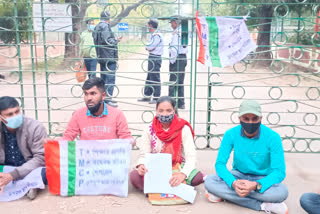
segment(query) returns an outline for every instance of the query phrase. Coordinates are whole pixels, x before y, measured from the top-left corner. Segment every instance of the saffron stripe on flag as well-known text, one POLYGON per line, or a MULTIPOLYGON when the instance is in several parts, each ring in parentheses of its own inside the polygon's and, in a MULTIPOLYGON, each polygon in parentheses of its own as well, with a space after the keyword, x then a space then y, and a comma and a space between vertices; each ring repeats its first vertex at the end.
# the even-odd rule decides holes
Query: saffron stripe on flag
POLYGON ((211 59, 212 65, 212 66, 217 67, 222 67, 221 64, 219 54, 219 32, 216 20, 216 17, 206 17, 206 20, 208 24, 209 34, 209 51, 211 59))
POLYGON ((75 194, 75 190, 76 166, 76 156, 75 145, 75 141, 70 141, 68 144, 68 196, 71 196, 75 194))
POLYGON ((59 177, 61 184, 60 191, 60 195, 63 196, 68 196, 68 143, 69 145, 68 141, 59 141, 60 149, 60 161, 59 159, 60 165, 60 177, 59 177))
POLYGON ((3 171, 4 165, 0 165, 0 173, 4 172, 3 171))
POLYGON ((44 145, 45 151, 46 174, 47 179, 50 193, 57 195, 60 195, 60 185, 61 187, 60 178, 60 148, 59 143, 60 142, 51 140, 51 141, 46 142, 48 143, 44 145))

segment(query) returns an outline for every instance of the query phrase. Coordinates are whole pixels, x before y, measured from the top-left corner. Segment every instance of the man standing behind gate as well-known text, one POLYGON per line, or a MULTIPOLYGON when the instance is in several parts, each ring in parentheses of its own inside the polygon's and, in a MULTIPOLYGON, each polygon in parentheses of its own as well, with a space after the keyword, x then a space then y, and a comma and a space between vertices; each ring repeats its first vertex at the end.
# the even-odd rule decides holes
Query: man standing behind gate
POLYGON ((148 71, 145 88, 144 91, 144 97, 140 99, 138 99, 138 101, 143 102, 149 102, 149 104, 155 104, 160 96, 161 92, 160 71, 162 61, 161 57, 163 53, 163 39, 158 30, 157 31, 158 25, 158 21, 154 19, 150 19, 148 23, 149 32, 153 33, 152 34, 150 39, 147 45, 146 44, 146 49, 149 53, 148 62, 148 71), (151 101, 151 96, 153 93, 153 98, 151 101))
POLYGON ((184 86, 185 70, 187 63, 187 56, 188 49, 186 46, 182 46, 181 43, 181 27, 179 27, 179 21, 177 18, 173 18, 168 22, 170 23, 173 30, 171 41, 169 45, 169 51, 170 63, 169 65, 170 77, 169 81, 173 83, 174 84, 169 86, 169 96, 171 97, 178 96, 178 98, 177 107, 181 109, 185 109, 184 96, 184 86), (177 93, 175 94, 174 95, 175 88, 177 89, 177 93))
POLYGON ((96 52, 98 61, 100 65, 101 73, 101 77, 105 82, 107 86, 106 91, 106 97, 105 102, 109 104, 110 106, 117 107, 116 102, 112 100, 115 82, 115 71, 117 70, 118 52, 118 42, 120 42, 123 37, 116 39, 111 29, 110 22, 110 15, 107 11, 103 11, 100 16, 100 20, 101 20, 95 28, 93 34, 94 43, 96 47, 96 52))

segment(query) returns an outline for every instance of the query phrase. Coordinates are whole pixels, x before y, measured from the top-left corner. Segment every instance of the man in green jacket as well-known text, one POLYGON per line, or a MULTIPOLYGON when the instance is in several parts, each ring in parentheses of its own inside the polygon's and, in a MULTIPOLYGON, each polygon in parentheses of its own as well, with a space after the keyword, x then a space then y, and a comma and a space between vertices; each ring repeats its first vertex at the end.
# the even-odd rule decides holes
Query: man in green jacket
MULTIPOLYGON (((0 194, 8 183, 14 180, 18 180, 23 178, 36 168, 45 166, 44 150, 42 140, 47 138, 47 133, 45 128, 39 121, 23 116, 19 104, 15 98, 7 96, 0 97, 0 165, 16 166, 15 170, 9 173, 0 173, 0 194)), ((37 189, 31 189, 27 194, 28 199, 34 199, 37 194, 37 189)), ((44 183, 46 184, 45 168, 41 172, 44 183)))

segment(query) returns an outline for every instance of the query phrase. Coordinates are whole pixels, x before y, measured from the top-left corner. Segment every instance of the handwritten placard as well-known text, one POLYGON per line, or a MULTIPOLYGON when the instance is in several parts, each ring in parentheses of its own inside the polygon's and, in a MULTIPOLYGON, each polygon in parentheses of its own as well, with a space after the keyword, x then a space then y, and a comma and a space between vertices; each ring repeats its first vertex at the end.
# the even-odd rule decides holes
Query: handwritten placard
POLYGON ((82 195, 89 195, 110 194, 122 197, 126 197, 128 194, 128 178, 130 163, 131 144, 128 140, 114 139, 116 140, 94 141, 78 141, 74 142, 60 141, 54 141, 45 146, 47 174, 50 192, 54 194, 59 194, 63 196, 82 195), (59 147, 59 151, 54 151, 59 147), (60 145, 57 148, 56 144, 60 145))
MULTIPOLYGON (((46 188, 42 180, 41 173, 42 168, 37 168, 30 173, 22 179, 18 180, 12 181, 5 186, 2 194, 0 194, 0 201, 4 202, 7 201, 11 201, 16 200, 21 198, 31 189, 42 189, 46 188)), ((14 170, 17 167, 5 166, 3 168, 3 172, 1 173, 8 173, 14 170)))

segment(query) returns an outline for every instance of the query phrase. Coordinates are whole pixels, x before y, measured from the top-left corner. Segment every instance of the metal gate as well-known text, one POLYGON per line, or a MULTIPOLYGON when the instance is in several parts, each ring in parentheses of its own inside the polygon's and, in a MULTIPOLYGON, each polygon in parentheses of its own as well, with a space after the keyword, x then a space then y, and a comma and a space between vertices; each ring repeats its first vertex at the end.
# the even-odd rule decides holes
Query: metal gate
MULTIPOLYGON (((138 139, 145 125, 153 120, 155 106, 137 102, 142 95, 147 69, 147 53, 144 48, 149 35, 145 24, 151 18, 159 18, 159 28, 164 37, 165 49, 161 71, 161 95, 168 95, 168 86, 178 84, 169 81, 169 64, 168 49, 172 30, 168 21, 174 15, 178 15, 183 21, 183 29, 187 29, 188 62, 184 84, 185 90, 186 109, 178 111, 180 116, 190 121, 195 130, 196 136, 195 143, 198 149, 218 149, 224 132, 238 123, 237 112, 240 102, 245 99, 256 99, 262 104, 263 116, 263 123, 277 131, 282 136, 285 152, 320 152, 319 112, 320 106, 319 74, 320 68, 320 35, 319 31, 320 3, 316 0, 247 0, 142 0, 138 1, 130 0, 117 1, 97 0, 0 0, 0 96, 9 95, 19 98, 25 114, 39 120, 46 125, 50 136, 54 137, 62 134, 74 110, 84 106, 82 95, 81 84, 76 81, 75 74, 76 67, 82 58, 78 50, 82 43, 81 33, 87 30, 86 22, 89 18, 98 21, 100 12, 106 10, 110 12, 113 29, 117 36, 123 36, 123 40, 119 45, 120 56, 116 73, 116 85, 113 99, 118 101, 119 107, 126 115, 131 131, 138 139), (195 26, 195 16, 197 10, 201 16, 227 16, 235 18, 246 17, 247 26, 258 46, 257 50, 232 67, 220 68, 207 68, 197 62, 198 41, 195 26)), ((97 66, 98 77, 100 72, 97 66)))

